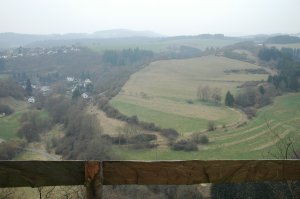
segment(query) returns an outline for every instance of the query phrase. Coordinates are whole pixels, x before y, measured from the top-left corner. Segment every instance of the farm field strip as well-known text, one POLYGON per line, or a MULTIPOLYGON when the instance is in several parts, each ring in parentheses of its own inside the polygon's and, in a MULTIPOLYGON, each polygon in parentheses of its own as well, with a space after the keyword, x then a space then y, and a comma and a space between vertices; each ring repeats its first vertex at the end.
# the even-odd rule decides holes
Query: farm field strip
POLYGON ((291 131, 292 130, 289 129, 285 130, 282 134, 278 134, 275 139, 270 142, 264 144, 260 146, 253 149, 254 150, 260 150, 265 149, 276 144, 288 135, 291 131))
MULTIPOLYGON (((217 147, 226 147, 235 145, 247 142, 247 141, 251 141, 254 140, 259 137, 266 135, 268 132, 269 134, 269 129, 263 131, 259 131, 259 132, 254 134, 254 135, 249 136, 249 135, 244 136, 233 139, 234 141, 223 140, 222 144, 217 147)), ((270 131, 275 129, 282 124, 280 123, 276 124, 275 126, 271 127, 270 131)))
POLYGON ((292 140, 294 148, 300 147, 300 132, 299 128, 300 114, 300 94, 288 94, 276 98, 273 104, 259 110, 256 117, 251 120, 244 126, 238 129, 225 131, 221 129, 214 132, 207 132, 208 137, 213 139, 218 137, 225 139, 213 140, 207 145, 199 145, 199 151, 183 152, 185 151, 174 151, 169 148, 159 147, 156 149, 142 150, 134 150, 115 147, 113 150, 129 159, 145 159, 149 160, 158 159, 164 159, 168 160, 173 159, 242 159, 269 158, 274 158, 273 154, 292 140))
MULTIPOLYGON (((213 141, 217 141, 224 140, 229 138, 233 138, 239 136, 247 134, 250 132, 255 131, 264 127, 268 127, 267 126, 266 124, 262 124, 260 125, 243 131, 242 129, 235 131, 229 132, 225 135, 221 134, 223 135, 210 135, 211 140, 213 141)), ((272 120, 268 122, 271 124, 274 121, 272 120)))
MULTIPOLYGON (((217 140, 211 139, 212 143, 218 143, 218 145, 214 147, 209 147, 212 149, 218 147, 227 147, 240 144, 247 144, 247 145, 252 147, 257 146, 262 144, 265 145, 267 141, 268 142, 274 142, 274 144, 278 142, 280 138, 281 139, 285 138, 289 133, 291 133, 296 130, 295 128, 291 126, 287 126, 286 123, 297 120, 297 117, 286 121, 278 122, 274 125, 269 124, 269 128, 268 129, 266 124, 263 124, 267 127, 265 129, 259 128, 255 129, 255 131, 248 131, 254 128, 250 129, 240 133, 236 133, 235 136, 229 138, 231 139, 227 139, 217 140), (275 142, 274 139, 278 141, 275 142), (243 132, 247 132, 246 134, 243 132)), ((268 147, 264 147, 262 148, 266 148, 268 147)), ((261 127, 261 124, 260 126, 257 127, 261 127)), ((272 145, 267 145, 270 146, 272 145)))

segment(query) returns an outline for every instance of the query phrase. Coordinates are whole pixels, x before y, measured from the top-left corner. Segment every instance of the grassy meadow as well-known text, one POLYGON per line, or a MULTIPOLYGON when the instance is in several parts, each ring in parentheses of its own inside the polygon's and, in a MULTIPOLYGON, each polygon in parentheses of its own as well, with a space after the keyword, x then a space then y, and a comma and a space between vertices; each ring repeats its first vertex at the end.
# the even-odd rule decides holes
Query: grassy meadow
POLYGON ((165 128, 174 128, 181 132, 189 132, 200 131, 206 129, 208 121, 214 121, 219 125, 228 125, 236 123, 243 119, 243 115, 238 111, 224 106, 223 102, 225 94, 229 90, 233 93, 237 92, 237 87, 247 81, 258 81, 267 79, 267 75, 255 74, 233 74, 235 73, 226 74, 224 70, 258 68, 258 66, 251 64, 223 57, 211 56, 179 60, 166 60, 154 62, 138 72, 132 75, 128 82, 124 86, 121 92, 109 102, 120 111, 127 115, 137 115, 141 121, 153 122, 159 126, 165 128), (197 98, 197 90, 199 86, 204 86, 208 85, 212 88, 216 87, 221 89, 222 93, 222 104, 216 106, 214 103, 199 101, 197 98))
MULTIPOLYGON (((20 127, 20 121, 19 121, 22 114, 30 110, 30 106, 29 105, 26 101, 16 100, 14 98, 10 97, 5 97, 7 98, 0 98, 0 104, 8 105, 10 107, 15 111, 11 115, 3 116, 0 117, 0 139, 4 139, 5 140, 11 139, 17 137, 17 132, 20 127)), ((49 114, 47 112, 43 111, 38 111, 39 117, 42 119, 47 119, 49 118, 49 114)))
POLYGON ((210 144, 199 146, 199 151, 191 152, 173 151, 166 147, 148 150, 131 150, 125 147, 115 147, 114 150, 118 155, 126 159, 141 160, 177 160, 200 159, 257 159, 280 158, 284 158, 280 151, 286 147, 287 143, 292 142, 295 149, 300 147, 299 131, 300 127, 300 94, 289 94, 275 98, 276 99, 273 104, 259 110, 256 117, 244 126, 233 130, 220 129, 216 131, 207 133, 210 140, 210 144))
POLYGON ((22 114, 28 107, 28 103, 21 101, 16 100, 10 97, 6 97, 8 98, 0 98, 0 104, 4 104, 9 106, 14 109, 15 112, 12 114, 8 116, 2 117, 0 117, 0 139, 4 139, 5 140, 15 138, 17 135, 17 129, 18 131, 20 125, 19 123, 19 119, 22 114))

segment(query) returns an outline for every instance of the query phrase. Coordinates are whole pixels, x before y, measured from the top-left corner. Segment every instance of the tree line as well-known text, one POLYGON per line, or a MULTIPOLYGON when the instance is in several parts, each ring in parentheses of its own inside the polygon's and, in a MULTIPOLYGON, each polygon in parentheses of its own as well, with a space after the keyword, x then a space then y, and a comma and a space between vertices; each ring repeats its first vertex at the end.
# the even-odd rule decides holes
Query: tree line
POLYGON ((279 89, 283 91, 294 91, 294 92, 298 91, 300 87, 299 80, 298 80, 300 76, 300 50, 296 50, 288 48, 284 48, 280 50, 279 50, 275 48, 262 48, 258 55, 261 60, 268 62, 272 61, 276 63, 275 64, 276 69, 280 72, 276 75, 270 75, 268 78, 268 82, 272 84, 277 88, 275 89, 279 89))

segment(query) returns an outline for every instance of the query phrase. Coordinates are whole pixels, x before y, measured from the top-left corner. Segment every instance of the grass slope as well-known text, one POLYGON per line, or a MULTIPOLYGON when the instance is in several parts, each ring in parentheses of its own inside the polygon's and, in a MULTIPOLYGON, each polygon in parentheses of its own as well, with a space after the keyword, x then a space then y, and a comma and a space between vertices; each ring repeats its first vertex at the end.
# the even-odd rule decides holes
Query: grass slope
POLYGON ((258 111, 257 116, 246 125, 238 129, 229 131, 223 130, 208 133, 209 138, 211 141, 209 145, 200 146, 200 150, 195 152, 191 152, 171 151, 170 149, 146 150, 130 150, 126 148, 121 148, 115 147, 114 150, 117 154, 126 159, 155 160, 155 159, 168 160, 181 159, 179 160, 188 159, 254 159, 283 158, 280 154, 280 149, 284 149, 288 142, 292 141, 295 149, 300 147, 300 135, 299 131, 300 127, 300 94, 291 94, 283 96, 277 97, 273 105, 268 106, 258 111))
POLYGON ((15 110, 15 112, 11 115, 3 117, 0 118, 0 139, 4 139, 5 140, 9 139, 14 138, 17 136, 17 131, 19 127, 19 119, 22 113, 27 109, 28 105, 28 103, 22 101, 16 100, 10 97, 6 97, 8 98, 0 98, 0 104, 4 104, 9 106, 15 110))
POLYGON ((126 115, 137 115, 140 120, 144 121, 153 122, 162 127, 167 128, 174 128, 182 132, 200 131, 207 128, 207 122, 211 120, 215 121, 218 125, 234 123, 242 119, 241 113, 228 108, 223 105, 216 106, 212 103, 202 102, 196 99, 197 88, 201 85, 208 85, 211 87, 217 87, 222 89, 223 99, 227 90, 236 91, 238 86, 247 81, 267 79, 267 75, 241 74, 225 74, 224 70, 241 69, 258 68, 258 66, 247 63, 222 57, 210 56, 179 60, 167 60, 154 62, 132 76, 122 89, 122 90, 110 103, 126 115), (188 103, 188 99, 192 101, 192 104, 188 103))

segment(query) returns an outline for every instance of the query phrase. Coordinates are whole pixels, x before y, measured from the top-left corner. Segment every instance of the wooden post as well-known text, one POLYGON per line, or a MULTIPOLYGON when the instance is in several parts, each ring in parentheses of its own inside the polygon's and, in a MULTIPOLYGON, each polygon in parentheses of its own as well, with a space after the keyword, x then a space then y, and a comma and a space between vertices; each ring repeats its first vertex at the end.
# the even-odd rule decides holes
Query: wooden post
POLYGON ((86 189, 87 199, 102 199, 102 192, 103 178, 103 174, 102 163, 97 161, 87 161, 85 164, 85 183, 86 189))

